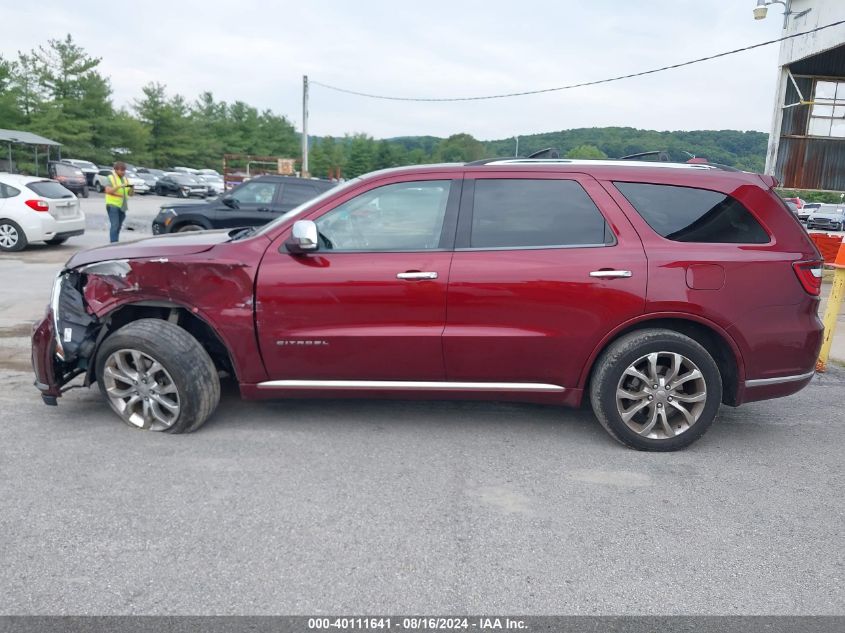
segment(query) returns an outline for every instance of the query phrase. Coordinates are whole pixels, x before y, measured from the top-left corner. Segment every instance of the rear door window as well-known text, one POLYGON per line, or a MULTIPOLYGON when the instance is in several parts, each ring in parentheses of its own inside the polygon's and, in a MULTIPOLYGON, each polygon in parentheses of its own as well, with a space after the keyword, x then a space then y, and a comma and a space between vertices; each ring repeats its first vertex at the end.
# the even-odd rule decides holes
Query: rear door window
POLYGON ((723 193, 705 189, 668 185, 644 183, 614 182, 616 187, 651 228, 666 239, 683 242, 714 243, 752 243, 761 244, 770 242, 770 237, 752 214, 736 199, 723 193))
POLYGON ((614 238, 598 208, 580 184, 574 180, 514 179, 480 179, 475 181, 469 248, 531 248, 608 245, 614 243, 614 238))
POLYGON ((318 193, 315 187, 309 184, 295 183, 286 183, 283 185, 282 198, 283 205, 297 206, 315 197, 318 193))
POLYGON ((39 181, 35 182, 27 183, 27 187, 43 198, 54 199, 73 198, 74 194, 59 183, 52 181, 39 181))

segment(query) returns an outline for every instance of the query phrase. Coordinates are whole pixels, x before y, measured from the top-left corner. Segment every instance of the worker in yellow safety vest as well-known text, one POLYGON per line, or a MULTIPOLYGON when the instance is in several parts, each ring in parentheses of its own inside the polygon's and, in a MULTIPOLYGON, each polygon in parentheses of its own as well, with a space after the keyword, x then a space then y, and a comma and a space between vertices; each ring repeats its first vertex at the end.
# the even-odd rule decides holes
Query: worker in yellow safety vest
POLYGON ((125 219, 128 203, 128 196, 134 195, 134 189, 125 178, 126 166, 124 162, 116 162, 113 167, 114 171, 108 178, 108 184, 105 188, 106 209, 110 224, 110 243, 118 242, 120 230, 125 219))

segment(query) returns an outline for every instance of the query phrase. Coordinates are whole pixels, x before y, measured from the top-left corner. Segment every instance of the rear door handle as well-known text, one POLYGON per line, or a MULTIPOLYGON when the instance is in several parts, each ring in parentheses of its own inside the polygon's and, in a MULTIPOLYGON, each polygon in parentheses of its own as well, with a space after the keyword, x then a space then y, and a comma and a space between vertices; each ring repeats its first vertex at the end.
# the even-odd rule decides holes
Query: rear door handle
POLYGON ((601 278, 628 278, 632 277, 632 271, 626 270, 597 270, 589 273, 590 277, 601 278))
POLYGON ((398 279, 407 280, 417 280, 438 279, 438 272, 432 272, 407 271, 409 272, 400 273, 396 274, 398 279))

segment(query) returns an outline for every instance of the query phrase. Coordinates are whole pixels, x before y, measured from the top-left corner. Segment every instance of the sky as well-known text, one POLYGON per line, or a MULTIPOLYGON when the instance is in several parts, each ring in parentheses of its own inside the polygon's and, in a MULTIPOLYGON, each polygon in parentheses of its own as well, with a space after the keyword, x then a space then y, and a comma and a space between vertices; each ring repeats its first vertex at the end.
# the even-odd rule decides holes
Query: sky
MULTIPOLYGON (((239 100, 284 115, 300 130, 302 118, 302 78, 363 92, 412 97, 476 96, 553 87, 630 73, 700 57, 780 37, 782 23, 780 5, 773 5, 766 20, 752 20, 753 0, 598 0, 518 1, 432 0, 414 3, 380 0, 337 1, 217 0, 131 3, 41 0, 29 3, 0 0, 0 55, 8 58, 70 33, 91 55, 102 58, 101 70, 111 79, 115 106, 130 107, 146 83, 157 81, 191 101, 204 90, 225 101, 239 100)), ((309 134, 322 136, 364 133, 380 138, 410 135, 446 136, 464 131, 484 140, 583 127, 620 126, 662 130, 729 129, 769 131, 779 51, 777 44, 714 61, 635 79, 541 95, 457 103, 382 102, 311 86, 309 134)))

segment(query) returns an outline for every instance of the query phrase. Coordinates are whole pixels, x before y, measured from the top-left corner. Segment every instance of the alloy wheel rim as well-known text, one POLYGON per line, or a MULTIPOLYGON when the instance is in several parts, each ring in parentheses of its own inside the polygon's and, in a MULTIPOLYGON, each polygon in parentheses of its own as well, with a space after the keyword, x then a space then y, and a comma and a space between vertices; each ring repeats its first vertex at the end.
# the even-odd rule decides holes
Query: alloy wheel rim
POLYGON ((626 426, 639 435, 651 439, 663 440, 670 439, 687 431, 699 420, 707 401, 706 383, 702 373, 696 364, 684 355, 674 352, 651 352, 639 358, 627 367, 619 380, 615 395, 617 410, 626 426))
POLYGON ((103 379, 106 394, 113 409, 129 424, 138 428, 155 431, 164 431, 173 426, 180 414, 180 399, 178 390, 169 372, 154 358, 138 350, 130 349, 120 349, 109 355, 104 364, 103 379))
POLYGON ((12 226, 8 224, 0 225, 0 246, 7 248, 13 247, 17 244, 19 237, 17 230, 12 226))

